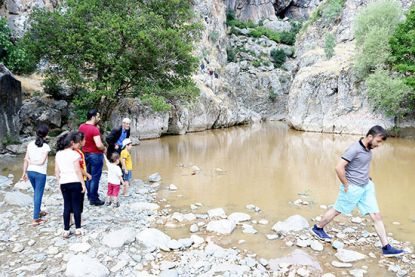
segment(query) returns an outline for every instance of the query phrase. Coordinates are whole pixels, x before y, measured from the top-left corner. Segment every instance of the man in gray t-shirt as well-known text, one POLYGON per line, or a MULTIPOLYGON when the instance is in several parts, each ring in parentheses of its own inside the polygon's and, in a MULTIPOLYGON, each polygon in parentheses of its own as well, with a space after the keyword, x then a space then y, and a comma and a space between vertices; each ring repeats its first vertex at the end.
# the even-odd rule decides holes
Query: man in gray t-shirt
POLYGON ((310 230, 313 235, 322 240, 330 241, 331 237, 324 231, 324 227, 340 214, 350 214, 357 206, 362 215, 369 214, 373 221, 375 229, 379 237, 382 244, 382 252, 384 256, 389 257, 402 255, 404 251, 394 248, 388 243, 385 228, 379 210, 375 193, 374 185, 369 176, 370 164, 372 158, 372 154, 371 150, 381 145, 382 142, 386 140, 387 136, 386 131, 380 126, 374 126, 368 132, 366 136, 353 144, 346 150, 336 168, 336 172, 338 177, 341 182, 340 191, 334 207, 328 210, 320 221, 310 230))

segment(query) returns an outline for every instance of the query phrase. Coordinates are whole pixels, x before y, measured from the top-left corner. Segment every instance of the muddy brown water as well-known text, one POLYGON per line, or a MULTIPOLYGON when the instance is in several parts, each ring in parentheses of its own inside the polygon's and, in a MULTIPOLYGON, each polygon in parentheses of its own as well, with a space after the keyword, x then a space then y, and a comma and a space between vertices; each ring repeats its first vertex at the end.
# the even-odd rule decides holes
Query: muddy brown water
MULTIPOLYGON (((325 211, 319 206, 333 204, 337 195, 339 182, 335 173, 334 168, 342 153, 349 145, 358 140, 360 136, 350 135, 337 135, 292 131, 284 123, 272 122, 262 124, 188 134, 181 136, 168 136, 158 139, 142 141, 140 145, 133 148, 134 178, 146 179, 151 173, 158 172, 162 175, 161 189, 158 197, 166 199, 173 209, 182 212, 191 212, 190 205, 197 202, 202 203, 202 207, 193 212, 204 212, 212 208, 222 207, 228 215, 233 212, 243 212, 251 214, 254 220, 267 219, 270 223, 266 225, 253 225, 258 231, 256 235, 244 234, 239 229, 231 235, 220 237, 220 243, 226 246, 233 246, 253 252, 264 258, 275 258, 293 251, 279 240, 268 241, 264 235, 272 233, 271 228, 279 220, 285 220, 289 215, 299 214, 309 219, 319 216, 325 211), (298 199, 308 200, 310 205, 300 207, 289 203, 298 199), (261 213, 248 212, 246 204, 253 204, 261 208, 261 213), (179 188, 173 193, 167 189, 168 184, 174 184, 179 188), (201 171, 194 175, 192 169, 195 164, 201 171), (244 244, 239 244, 238 240, 245 240, 244 244)), ((395 239, 415 243, 415 169, 415 140, 390 138, 379 148, 373 150, 373 158, 371 168, 371 176, 375 182, 378 201, 387 230, 395 239)), ((0 161, 1 174, 12 173, 19 177, 22 157, 18 157, 0 161)), ((167 228, 165 231, 174 237, 188 236, 189 225, 176 228, 167 228)), ((50 158, 49 174, 53 173, 53 159, 50 158)), ((388 274, 384 268, 378 274, 388 274)), ((369 232, 374 232, 373 228, 368 225, 369 232)), ((360 215, 355 210, 354 215, 360 215)))

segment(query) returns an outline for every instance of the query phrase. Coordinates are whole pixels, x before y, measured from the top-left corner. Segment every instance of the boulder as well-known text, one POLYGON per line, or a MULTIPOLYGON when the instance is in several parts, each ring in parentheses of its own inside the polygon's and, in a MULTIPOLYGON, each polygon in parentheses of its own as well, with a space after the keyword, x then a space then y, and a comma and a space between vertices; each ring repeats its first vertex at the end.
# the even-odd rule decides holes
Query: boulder
POLYGON ((335 255, 341 262, 348 263, 357 261, 365 259, 367 256, 358 252, 352 250, 342 249, 338 249, 336 254, 335 255))
POLYGON ((147 228, 137 234, 136 239, 143 244, 148 248, 154 247, 161 248, 167 248, 170 240, 172 239, 167 235, 161 231, 153 228, 147 228))
POLYGON ((83 254, 79 254, 71 257, 68 262, 66 267, 65 276, 72 277, 82 277, 86 276, 103 277, 109 275, 109 270, 96 259, 83 254))
POLYGON ((228 216, 228 219, 232 220, 236 223, 243 222, 243 221, 247 221, 251 220, 251 216, 245 213, 235 212, 228 216))
POLYGON ((210 232, 213 232, 221 234, 228 234, 232 233, 236 226, 235 222, 231 220, 226 219, 223 219, 219 220, 214 220, 209 222, 206 227, 206 230, 210 232))
POLYGON ((5 176, 0 175, 0 188, 5 188, 9 186, 13 183, 13 180, 12 179, 5 176))
POLYGON ((148 178, 149 182, 159 182, 161 181, 161 177, 159 173, 158 172, 156 173, 151 174, 148 178))
POLYGON ((18 191, 13 191, 15 192, 7 192, 4 199, 6 203, 10 205, 14 205, 22 207, 30 206, 32 203, 33 202, 32 197, 26 194, 24 194, 18 191))
POLYGON ((112 248, 119 248, 123 246, 125 244, 131 243, 131 242, 135 241, 136 232, 135 229, 131 228, 132 227, 129 227, 114 231, 113 231, 108 234, 105 234, 102 241, 103 243, 104 244, 112 248))
POLYGON ((287 233, 292 231, 296 232, 310 227, 308 221, 303 217, 299 215, 293 215, 288 218, 284 221, 278 221, 271 229, 279 233, 287 233))
POLYGON ((225 211, 224 212, 223 208, 214 208, 216 209, 211 209, 207 211, 208 214, 210 218, 217 217, 219 217, 226 216, 225 211))

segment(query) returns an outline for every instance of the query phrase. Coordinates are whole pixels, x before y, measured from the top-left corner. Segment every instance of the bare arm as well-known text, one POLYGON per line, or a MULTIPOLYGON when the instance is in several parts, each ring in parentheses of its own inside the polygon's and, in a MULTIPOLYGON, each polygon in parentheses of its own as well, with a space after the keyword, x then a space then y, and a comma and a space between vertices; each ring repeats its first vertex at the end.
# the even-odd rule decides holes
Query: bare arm
POLYGON ((105 148, 104 144, 103 144, 100 136, 94 136, 93 138, 97 148, 100 150, 104 151, 105 149, 105 148))
POLYGON ((122 167, 125 173, 128 173, 128 171, 126 167, 126 160, 127 159, 123 158, 121 160, 122 167))
POLYGON ((57 180, 59 184, 60 176, 60 170, 57 162, 55 160, 55 176, 57 179, 57 180))
POLYGON ((21 179, 25 181, 29 180, 28 179, 27 175, 28 161, 29 159, 27 151, 23 162, 23 170, 22 177, 21 179))
POLYGON ((346 193, 348 190, 348 182, 345 175, 345 169, 349 162, 341 158, 337 165, 335 169, 337 176, 341 182, 344 186, 344 189, 346 193))
POLYGON ((78 160, 74 161, 74 163, 75 171, 81 183, 82 187, 82 192, 83 194, 86 190, 85 184, 83 176, 81 166, 80 168, 79 160, 78 160))

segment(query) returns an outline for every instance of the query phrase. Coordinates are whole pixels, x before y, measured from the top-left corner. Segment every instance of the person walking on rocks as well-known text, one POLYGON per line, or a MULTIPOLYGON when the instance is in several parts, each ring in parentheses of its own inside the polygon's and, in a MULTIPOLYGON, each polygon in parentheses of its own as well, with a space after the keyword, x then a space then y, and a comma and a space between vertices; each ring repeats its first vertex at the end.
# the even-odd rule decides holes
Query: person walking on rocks
POLYGON ((85 136, 85 145, 83 148, 83 152, 85 153, 85 157, 87 169, 87 172, 91 174, 92 179, 87 181, 86 185, 87 189, 87 195, 91 205, 99 206, 104 204, 105 202, 99 199, 98 191, 99 189, 99 184, 102 172, 103 164, 103 154, 105 147, 103 143, 102 143, 100 131, 97 125, 100 120, 100 113, 95 109, 91 109, 87 114, 87 120, 85 123, 81 124, 78 131, 83 133, 85 136))
POLYGON ((375 229, 382 244, 382 252, 384 256, 389 257, 402 255, 404 251, 392 247, 388 242, 384 225, 379 210, 375 193, 375 188, 374 184, 369 176, 369 170, 372 157, 372 149, 380 146, 387 138, 387 132, 380 126, 376 125, 369 130, 366 136, 353 144, 345 151, 335 169, 338 177, 341 182, 340 189, 335 205, 325 213, 322 219, 316 224, 310 230, 313 235, 322 240, 330 241, 331 237, 324 231, 324 227, 340 214, 350 214, 356 206, 357 206, 363 216, 369 214, 373 221, 375 229))
POLYGON ((106 138, 106 141, 108 145, 107 155, 108 159, 110 159, 113 152, 117 152, 119 154, 121 153, 122 145, 123 140, 129 138, 130 136, 130 128, 131 120, 128 118, 124 118, 122 121, 122 125, 113 129, 110 133, 106 138))
POLYGON ((74 140, 76 136, 77 132, 71 132, 59 138, 57 145, 57 153, 55 159, 55 175, 58 181, 63 196, 64 204, 63 216, 64 228, 63 237, 67 239, 70 235, 70 213, 73 212, 74 216, 76 230, 75 231, 75 235, 79 236, 83 234, 83 230, 81 228, 81 207, 82 193, 85 193, 86 188, 82 172, 79 161, 80 161, 80 157, 78 153, 73 150, 74 140))
POLYGON ((36 226, 46 221, 39 217, 45 216, 47 213, 41 210, 42 199, 46 182, 48 158, 48 154, 51 150, 49 146, 45 141, 45 139, 49 131, 48 126, 44 125, 40 125, 37 129, 36 136, 36 140, 29 143, 27 149, 23 165, 23 171, 22 180, 27 181, 29 179, 34 191, 34 206, 32 226, 36 226))

